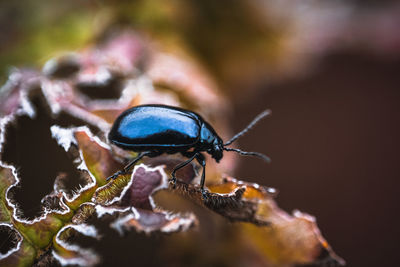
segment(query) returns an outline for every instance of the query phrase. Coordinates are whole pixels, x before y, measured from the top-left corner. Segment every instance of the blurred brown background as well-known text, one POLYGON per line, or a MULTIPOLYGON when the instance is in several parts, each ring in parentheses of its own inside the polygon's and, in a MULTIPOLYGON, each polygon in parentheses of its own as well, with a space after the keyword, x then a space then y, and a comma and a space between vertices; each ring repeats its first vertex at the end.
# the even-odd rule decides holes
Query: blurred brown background
POLYGON ((221 89, 231 100, 233 104, 230 120, 235 131, 239 131, 257 114, 265 108, 272 109, 273 115, 240 140, 240 147, 245 150, 262 152, 273 158, 269 167, 255 159, 242 158, 236 177, 274 187, 280 191, 277 202, 287 211, 297 209, 314 215, 323 234, 338 254, 346 260, 349 266, 397 266, 398 210, 399 167, 397 156, 400 146, 399 135, 400 91, 400 5, 394 1, 211 1, 160 1, 79 1, 57 2, 25 0, 21 1, 4 1, 0 3, 0 71, 4 82, 10 66, 42 66, 47 59, 62 51, 81 49, 95 40, 104 32, 117 27, 129 27, 162 44, 170 51, 184 52, 197 59, 215 79, 221 89))
POLYGON ((278 202, 286 210, 300 209, 316 216, 319 227, 336 252, 347 260, 348 266, 398 266, 397 254, 399 233, 398 203, 400 166, 398 162, 399 140, 400 129, 399 125, 400 105, 399 79, 400 61, 386 61, 354 52, 327 56, 312 77, 271 86, 268 92, 260 90, 252 100, 236 102, 236 125, 244 125, 250 117, 267 105, 273 110, 273 116, 240 141, 242 148, 260 150, 262 140, 263 151, 272 157, 272 164, 260 171, 260 162, 250 159, 244 159, 236 176, 278 188, 280 192, 278 202), (263 177, 262 181, 253 177, 263 177))

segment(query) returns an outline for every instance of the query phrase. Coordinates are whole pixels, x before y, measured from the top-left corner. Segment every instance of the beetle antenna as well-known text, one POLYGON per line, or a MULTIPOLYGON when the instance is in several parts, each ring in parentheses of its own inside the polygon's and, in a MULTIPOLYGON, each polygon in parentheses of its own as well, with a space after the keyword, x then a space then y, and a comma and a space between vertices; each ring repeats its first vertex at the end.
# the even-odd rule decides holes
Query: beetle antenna
POLYGON ((226 146, 227 146, 234 142, 237 139, 248 132, 248 131, 262 119, 267 116, 271 114, 271 110, 269 109, 267 109, 255 117, 251 123, 244 129, 240 132, 238 133, 234 136, 228 141, 223 145, 226 146))
POLYGON ((261 153, 255 152, 249 152, 243 151, 239 149, 232 148, 228 148, 224 147, 223 149, 227 151, 233 151, 238 153, 242 155, 249 156, 255 156, 260 158, 264 160, 268 163, 272 162, 271 161, 271 159, 267 156, 261 153))

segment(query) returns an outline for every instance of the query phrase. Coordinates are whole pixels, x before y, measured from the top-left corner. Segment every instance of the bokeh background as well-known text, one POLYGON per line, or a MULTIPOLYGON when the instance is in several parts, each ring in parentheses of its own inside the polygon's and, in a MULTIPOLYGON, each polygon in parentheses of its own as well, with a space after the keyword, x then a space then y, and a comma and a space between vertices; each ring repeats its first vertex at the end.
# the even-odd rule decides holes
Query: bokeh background
POLYGON ((272 157, 272 164, 267 166, 255 159, 242 158, 235 175, 241 179, 275 187, 280 191, 277 201, 287 212, 296 209, 315 215, 320 229, 337 253, 346 260, 349 266, 397 266, 399 231, 398 198, 400 165, 397 160, 400 149, 399 133, 400 97, 400 4, 396 1, 282 1, 242 0, 235 1, 157 0, 127 1, 119 0, 97 1, 59 1, 25 0, 0 2, 0 80, 4 84, 9 69, 18 66, 41 68, 48 59, 64 51, 81 50, 116 28, 127 27, 177 53, 187 54, 199 61, 231 101, 231 115, 227 118, 235 131, 239 131, 257 114, 266 108, 271 108, 274 114, 239 141, 241 149, 262 152, 272 157))

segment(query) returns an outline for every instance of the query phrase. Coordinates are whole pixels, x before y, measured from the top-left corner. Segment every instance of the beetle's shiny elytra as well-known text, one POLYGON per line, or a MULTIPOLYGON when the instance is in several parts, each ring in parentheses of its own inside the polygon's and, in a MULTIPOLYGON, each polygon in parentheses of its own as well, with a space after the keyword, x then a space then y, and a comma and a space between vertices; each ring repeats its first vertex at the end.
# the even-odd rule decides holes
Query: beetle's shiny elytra
POLYGON ((203 168, 200 185, 204 196, 205 196, 204 186, 205 178, 205 156, 200 152, 208 152, 218 163, 223 156, 223 151, 234 151, 243 155, 248 155, 257 156, 267 161, 270 161, 268 157, 260 153, 254 152, 247 152, 232 148, 226 147, 244 134, 261 119, 271 113, 268 109, 256 117, 244 130, 237 134, 225 144, 223 142, 211 125, 206 122, 201 116, 194 112, 176 107, 161 105, 141 105, 129 109, 122 113, 115 121, 109 133, 108 138, 111 143, 126 150, 140 152, 140 154, 129 163, 126 167, 106 179, 116 179, 119 175, 127 173, 132 166, 138 161, 145 156, 154 157, 164 153, 172 154, 179 153, 190 159, 181 163, 175 167, 171 175, 174 183, 176 182, 175 172, 185 166, 195 159, 196 159, 203 168))

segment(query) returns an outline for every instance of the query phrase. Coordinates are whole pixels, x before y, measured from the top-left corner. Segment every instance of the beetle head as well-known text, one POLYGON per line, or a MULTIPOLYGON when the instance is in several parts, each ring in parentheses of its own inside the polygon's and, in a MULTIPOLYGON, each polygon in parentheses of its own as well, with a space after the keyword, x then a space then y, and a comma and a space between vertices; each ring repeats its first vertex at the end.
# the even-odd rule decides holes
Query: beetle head
POLYGON ((219 162, 220 160, 223 156, 223 151, 224 149, 222 140, 218 138, 215 138, 213 144, 212 143, 212 147, 208 153, 217 161, 215 162, 219 162))

